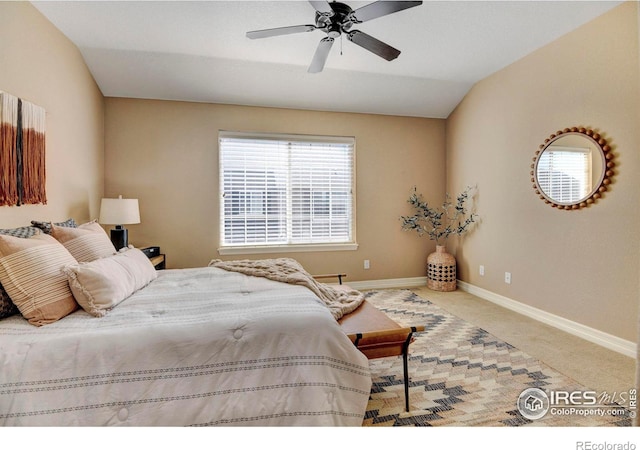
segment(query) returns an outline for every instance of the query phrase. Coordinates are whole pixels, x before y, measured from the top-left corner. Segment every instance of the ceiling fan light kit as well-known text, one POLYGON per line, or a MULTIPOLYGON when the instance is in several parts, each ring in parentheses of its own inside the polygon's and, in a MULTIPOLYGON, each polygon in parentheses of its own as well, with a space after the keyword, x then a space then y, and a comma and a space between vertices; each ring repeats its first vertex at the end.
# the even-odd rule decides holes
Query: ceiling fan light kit
POLYGON ((351 30, 352 26, 361 23, 410 8, 421 5, 423 1, 388 1, 382 0, 374 2, 354 10, 346 4, 334 1, 330 3, 325 0, 308 0, 315 10, 315 25, 300 25, 252 31, 246 33, 248 38, 255 39, 321 30, 327 34, 319 43, 308 70, 311 73, 317 73, 322 71, 335 39, 344 34, 348 40, 386 60, 391 61, 399 56, 401 51, 359 30, 351 30))

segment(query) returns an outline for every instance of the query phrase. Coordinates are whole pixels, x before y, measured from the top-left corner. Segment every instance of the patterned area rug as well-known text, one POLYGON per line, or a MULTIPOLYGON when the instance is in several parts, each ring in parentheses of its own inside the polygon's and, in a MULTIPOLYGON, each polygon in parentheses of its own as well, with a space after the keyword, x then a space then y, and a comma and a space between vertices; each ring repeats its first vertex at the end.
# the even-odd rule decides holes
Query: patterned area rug
POLYGON ((368 426, 631 426, 630 412, 614 404, 599 408, 615 410, 614 414, 601 416, 576 413, 556 414, 549 412, 542 418, 534 420, 526 419, 517 408, 518 396, 527 388, 538 387, 545 391, 565 391, 572 392, 586 388, 518 349, 483 330, 445 311, 408 290, 384 290, 367 292, 367 300, 400 324, 405 326, 425 324, 425 331, 414 335, 416 340, 409 347, 410 411, 405 413, 402 357, 392 357, 369 360, 373 379, 372 391, 363 425, 368 426))

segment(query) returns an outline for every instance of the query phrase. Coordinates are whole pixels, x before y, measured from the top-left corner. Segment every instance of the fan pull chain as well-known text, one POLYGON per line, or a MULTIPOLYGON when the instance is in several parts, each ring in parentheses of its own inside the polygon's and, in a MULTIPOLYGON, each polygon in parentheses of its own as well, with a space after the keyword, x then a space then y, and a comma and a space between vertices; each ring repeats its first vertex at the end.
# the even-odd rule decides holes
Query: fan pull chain
POLYGON ((343 53, 343 34, 341 34, 340 37, 340 54, 342 57, 343 53))

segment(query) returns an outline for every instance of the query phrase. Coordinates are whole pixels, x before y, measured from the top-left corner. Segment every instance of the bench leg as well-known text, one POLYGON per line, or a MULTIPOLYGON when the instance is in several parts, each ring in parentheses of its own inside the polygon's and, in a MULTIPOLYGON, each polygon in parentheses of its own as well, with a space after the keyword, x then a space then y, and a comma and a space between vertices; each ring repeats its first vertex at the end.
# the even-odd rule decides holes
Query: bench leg
POLYGON ((413 332, 416 332, 416 327, 411 327, 412 331, 408 335, 406 340, 403 346, 403 350, 402 354, 403 358, 404 382, 405 400, 405 404, 406 412, 410 412, 409 391, 409 386, 408 363, 408 349, 410 344, 412 340, 412 336, 413 332))
POLYGON ((408 367, 408 356, 407 352, 403 353, 404 376, 404 380, 405 402, 405 407, 407 412, 409 412, 410 408, 409 401, 409 390, 408 367))

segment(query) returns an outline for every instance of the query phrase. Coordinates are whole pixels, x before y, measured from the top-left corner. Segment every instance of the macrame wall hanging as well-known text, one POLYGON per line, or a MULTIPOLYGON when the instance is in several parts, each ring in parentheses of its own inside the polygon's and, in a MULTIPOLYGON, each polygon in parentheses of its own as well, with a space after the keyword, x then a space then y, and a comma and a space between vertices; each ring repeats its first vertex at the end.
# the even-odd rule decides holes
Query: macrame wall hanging
POLYGON ((4 92, 0 91, 0 206, 19 206, 23 204, 46 204, 45 149, 45 110, 41 107, 4 92))

